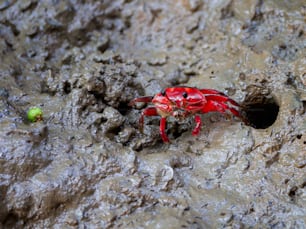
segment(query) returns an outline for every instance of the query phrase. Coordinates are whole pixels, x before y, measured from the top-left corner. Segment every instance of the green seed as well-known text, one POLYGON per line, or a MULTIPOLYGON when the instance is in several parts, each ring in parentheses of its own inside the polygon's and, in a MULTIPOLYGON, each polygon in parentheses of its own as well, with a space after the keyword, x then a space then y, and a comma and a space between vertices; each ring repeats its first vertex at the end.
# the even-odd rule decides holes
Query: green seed
POLYGON ((31 108, 28 110, 27 117, 29 121, 33 122, 42 121, 43 119, 43 113, 41 109, 37 107, 32 107, 34 108, 31 108))

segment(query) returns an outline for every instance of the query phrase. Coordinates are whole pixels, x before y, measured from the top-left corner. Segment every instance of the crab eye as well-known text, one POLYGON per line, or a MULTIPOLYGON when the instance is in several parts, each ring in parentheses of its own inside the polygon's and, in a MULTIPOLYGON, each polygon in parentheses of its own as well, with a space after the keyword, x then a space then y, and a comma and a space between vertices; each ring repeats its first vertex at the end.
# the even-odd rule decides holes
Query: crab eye
POLYGON ((166 94, 165 90, 162 90, 161 93, 162 96, 165 96, 166 94))
POLYGON ((188 96, 187 92, 183 92, 182 96, 185 98, 189 97, 188 96))

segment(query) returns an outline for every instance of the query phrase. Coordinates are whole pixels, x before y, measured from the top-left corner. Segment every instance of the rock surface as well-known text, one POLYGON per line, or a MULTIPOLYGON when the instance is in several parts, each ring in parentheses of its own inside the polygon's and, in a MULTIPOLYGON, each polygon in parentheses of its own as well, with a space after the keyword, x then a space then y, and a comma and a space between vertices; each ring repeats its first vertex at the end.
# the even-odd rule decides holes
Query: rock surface
POLYGON ((125 0, 89 1, 3 1, 0 5, 0 176, 0 228, 257 228, 306 228, 306 57, 305 29, 306 1, 251 1, 233 0, 129 1, 125 0), (203 125, 200 135, 196 137, 190 136, 194 121, 187 119, 179 122, 169 118, 168 131, 171 144, 162 143, 158 131, 158 117, 146 117, 143 134, 138 131, 138 121, 141 111, 128 106, 129 101, 136 97, 156 94, 167 86, 186 85, 220 90, 247 107, 246 112, 252 123, 247 125, 237 120, 230 121, 221 115, 213 113, 202 115, 203 125), (44 118, 43 122, 31 123, 26 121, 25 111, 35 105, 43 110, 44 118))

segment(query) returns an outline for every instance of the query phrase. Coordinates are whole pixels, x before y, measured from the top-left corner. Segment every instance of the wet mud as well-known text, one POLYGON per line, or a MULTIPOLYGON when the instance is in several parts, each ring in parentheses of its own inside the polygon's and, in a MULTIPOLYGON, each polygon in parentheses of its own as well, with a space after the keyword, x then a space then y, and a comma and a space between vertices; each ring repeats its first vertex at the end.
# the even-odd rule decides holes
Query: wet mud
POLYGON ((306 7, 305 1, 251 1, 231 0, 209 1, 192 0, 170 1, 41 1, 1 1, 0 7, 0 228, 306 228, 306 57, 305 29, 306 7), (204 124, 198 137, 191 136, 194 119, 177 120, 169 117, 167 129, 171 144, 164 144, 159 135, 159 117, 146 117, 143 134, 138 129, 142 105, 133 108, 127 105, 133 98, 156 94, 166 87, 177 85, 195 86, 201 88, 213 88, 223 92, 242 105, 249 123, 236 119, 229 119, 222 114, 210 113, 201 115, 204 124), (31 123, 26 120, 26 111, 33 106, 42 108, 44 118, 42 122, 31 123))

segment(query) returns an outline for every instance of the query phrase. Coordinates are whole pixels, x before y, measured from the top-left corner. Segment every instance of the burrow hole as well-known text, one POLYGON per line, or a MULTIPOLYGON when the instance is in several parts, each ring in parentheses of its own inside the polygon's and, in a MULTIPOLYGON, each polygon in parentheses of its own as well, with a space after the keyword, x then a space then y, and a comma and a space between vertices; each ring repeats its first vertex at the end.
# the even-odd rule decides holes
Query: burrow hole
POLYGON ((245 100, 242 105, 243 105, 244 109, 244 114, 247 120, 251 126, 257 129, 265 129, 273 125, 277 118, 279 111, 279 106, 278 104, 272 95, 265 95, 258 93, 256 93, 249 96, 247 96, 245 100))

